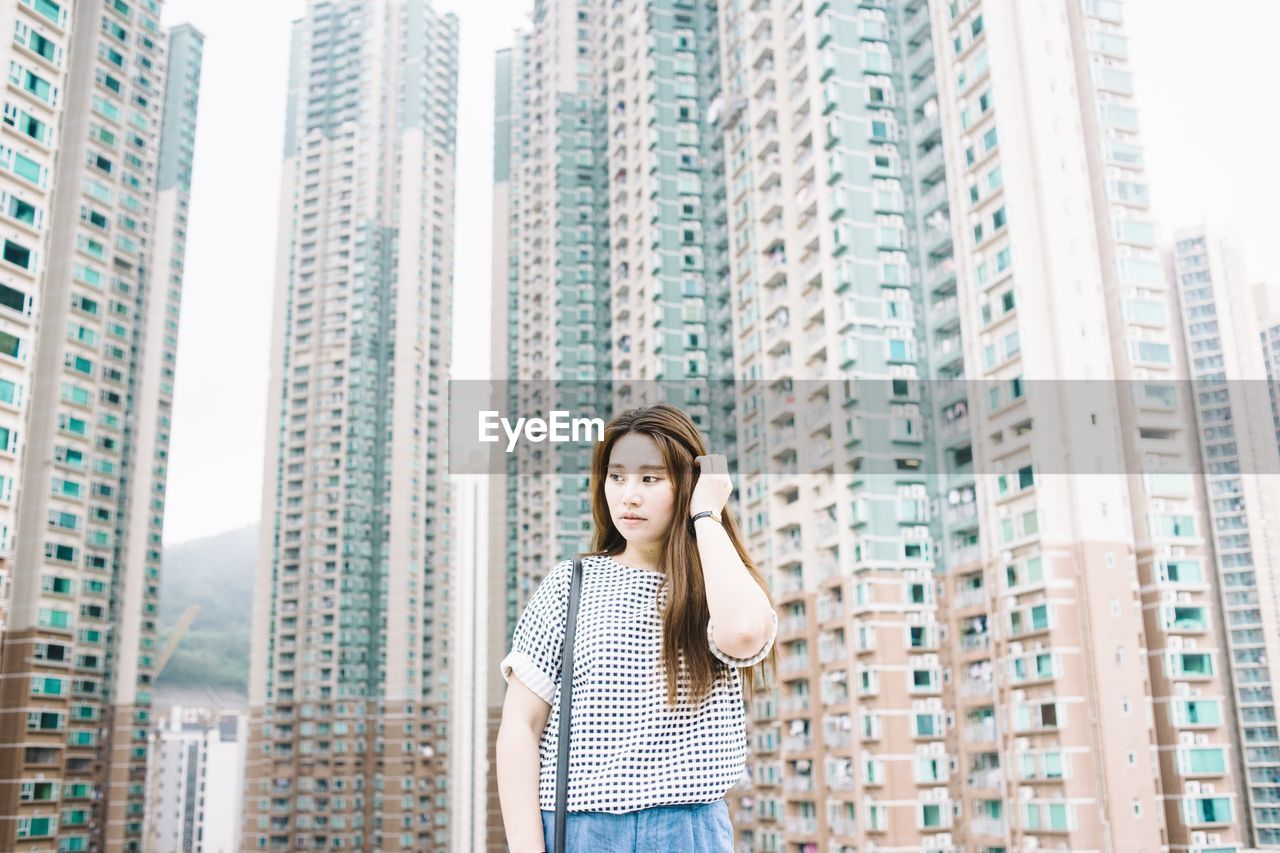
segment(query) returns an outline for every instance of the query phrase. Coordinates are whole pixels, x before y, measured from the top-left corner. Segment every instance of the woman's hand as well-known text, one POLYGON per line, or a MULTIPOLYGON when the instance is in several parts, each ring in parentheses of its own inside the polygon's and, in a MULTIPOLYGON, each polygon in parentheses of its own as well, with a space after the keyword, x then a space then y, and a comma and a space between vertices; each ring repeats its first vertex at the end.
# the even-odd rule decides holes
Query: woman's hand
POLYGON ((695 457, 693 463, 698 472, 698 477, 690 500, 689 513, 691 517, 698 512, 709 510, 717 514, 721 512, 733 490, 733 482, 728 472, 727 460, 724 455, 711 454, 695 457))

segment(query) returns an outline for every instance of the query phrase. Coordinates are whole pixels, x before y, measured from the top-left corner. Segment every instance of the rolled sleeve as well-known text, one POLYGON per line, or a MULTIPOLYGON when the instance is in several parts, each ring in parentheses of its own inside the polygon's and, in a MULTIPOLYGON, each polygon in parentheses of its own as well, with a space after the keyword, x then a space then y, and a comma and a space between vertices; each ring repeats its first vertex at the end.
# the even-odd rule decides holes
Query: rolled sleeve
POLYGON ((560 683, 560 667, 565 629, 565 621, 572 567, 572 561, 561 561, 542 581, 531 597, 514 631, 510 653, 500 662, 500 672, 507 683, 514 672, 521 682, 551 706, 560 683))
POLYGON ((736 658, 727 654, 720 649, 714 640, 712 623, 708 621, 707 635, 710 648, 714 656, 723 662, 731 666, 740 668, 753 666, 763 660, 768 654, 773 645, 777 635, 778 619, 776 610, 771 609, 771 626, 768 637, 760 650, 754 655, 748 658, 736 658))

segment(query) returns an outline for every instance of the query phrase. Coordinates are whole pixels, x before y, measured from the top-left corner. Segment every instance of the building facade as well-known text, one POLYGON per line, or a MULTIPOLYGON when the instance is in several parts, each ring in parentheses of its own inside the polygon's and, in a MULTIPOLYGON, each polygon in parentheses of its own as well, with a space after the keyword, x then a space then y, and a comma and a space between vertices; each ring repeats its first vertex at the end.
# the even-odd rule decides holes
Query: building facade
MULTIPOLYGON (((1224 661, 1230 672, 1238 764, 1243 774, 1241 810, 1257 847, 1280 847, 1280 732, 1277 728, 1274 690, 1280 670, 1280 539, 1275 520, 1280 517, 1280 456, 1275 439, 1270 395, 1263 391, 1267 375, 1263 352, 1254 345, 1257 330, 1239 260, 1226 242, 1204 227, 1182 229, 1174 233, 1171 259, 1200 442, 1205 498, 1207 502, 1226 640, 1224 661)), ((1189 609, 1180 618, 1195 618, 1189 609)))
POLYGON ((260 557, 255 589, 243 847, 444 850, 449 844, 448 718, 451 603, 449 484, 444 476, 446 388, 449 371, 458 33, 456 17, 437 14, 424 0, 312 0, 293 30, 282 186, 260 557))
MULTIPOLYGON (((741 850, 1006 849, 1240 850, 1257 841, 1246 818, 1243 718, 1235 713, 1231 633, 1249 608, 1223 609, 1229 578, 1214 570, 1213 507, 1196 480, 1202 453, 1172 279, 1155 239, 1121 1, 846 2, 741 0, 719 4, 561 1, 535 4, 534 28, 499 58, 499 189, 494 222, 509 262, 495 265, 495 306, 503 299, 496 378, 544 376, 573 380, 575 370, 551 354, 572 334, 571 315, 545 315, 551 298, 589 298, 568 261, 608 257, 595 297, 609 294, 605 355, 614 400, 651 377, 730 376, 736 381, 729 447, 738 464, 734 500, 750 551, 769 576, 780 615, 777 683, 752 706, 748 776, 729 792, 741 850), (571 161, 545 115, 552 88, 605 102, 604 148, 571 161), (661 301, 680 294, 706 354, 670 366, 661 301), (576 186, 576 231, 553 232, 543 216, 566 197, 566 172, 603 157, 602 185, 576 186), (672 216, 673 267, 665 266, 667 212, 672 216)), ((559 551, 572 503, 522 513, 531 490, 508 479, 490 512, 504 512, 506 562, 507 628, 559 551)), ((596 140, 587 115, 575 140, 596 140)))
MULTIPOLYGON (((719 35, 715 5, 673 0, 644 4, 536 0, 530 24, 496 60, 492 373, 506 409, 523 415, 561 409, 594 415, 663 399, 679 405, 707 430, 712 451, 734 458, 733 401, 718 392, 714 380, 733 375, 722 142, 717 132, 719 35)), ((488 634, 489 659, 485 671, 490 731, 495 738, 505 687, 498 670, 523 605, 551 566, 590 545, 589 451, 559 451, 516 453, 490 474, 489 600, 497 622, 488 634)), ((490 774, 489 850, 503 850, 504 839, 494 777, 490 774)), ((494 767, 493 736, 488 745, 488 767, 494 767)))
POLYGON ((243 801, 244 764, 247 735, 247 717, 241 712, 211 713, 205 709, 174 706, 151 734, 151 759, 148 771, 147 814, 144 852, 158 853, 238 853, 240 849, 240 817, 243 801))
POLYGON ((9 67, 0 173, 4 198, 3 341, 0 389, 3 413, 3 562, 9 594, 2 655, 0 782, 0 846, 6 849, 141 850, 165 484, 185 237, 203 37, 190 26, 161 30, 159 2, 60 3, 49 0, 22 0, 1 6, 9 67))
POLYGON ((1280 294, 1274 284, 1267 282, 1259 282, 1252 287, 1259 328, 1259 333, 1272 408, 1273 423, 1278 447, 1280 447, 1280 294))

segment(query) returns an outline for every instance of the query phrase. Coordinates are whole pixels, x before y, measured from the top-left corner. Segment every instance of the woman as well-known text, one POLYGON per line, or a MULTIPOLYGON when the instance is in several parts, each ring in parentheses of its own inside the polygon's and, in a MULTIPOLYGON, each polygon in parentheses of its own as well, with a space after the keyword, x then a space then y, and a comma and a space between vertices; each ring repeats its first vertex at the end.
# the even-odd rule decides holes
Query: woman
MULTIPOLYGON (((663 404, 623 412, 608 425, 593 454, 590 487, 595 528, 593 551, 583 556, 583 579, 576 625, 566 826, 566 853, 650 850, 732 853, 734 845, 724 794, 743 774, 746 754, 745 711, 739 669, 748 668, 748 691, 776 660, 777 617, 763 577, 744 550, 731 515, 721 511, 733 488, 724 455, 709 455, 696 425, 679 409, 663 404)), ((536 589, 515 630, 511 652, 500 665, 508 685, 497 743, 499 794, 511 853, 553 850, 559 715, 559 678, 572 566, 567 559, 557 564, 536 589)))

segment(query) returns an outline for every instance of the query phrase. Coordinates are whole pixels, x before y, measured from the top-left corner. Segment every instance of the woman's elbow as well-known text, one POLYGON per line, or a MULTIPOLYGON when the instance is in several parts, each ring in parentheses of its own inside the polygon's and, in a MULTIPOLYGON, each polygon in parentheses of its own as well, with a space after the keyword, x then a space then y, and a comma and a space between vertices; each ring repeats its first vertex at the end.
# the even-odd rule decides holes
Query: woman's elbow
POLYGON ((773 611, 770 607, 757 619, 750 624, 739 626, 730 634, 725 644, 718 644, 722 650, 731 656, 741 658, 755 657, 770 639, 773 629, 773 611))

